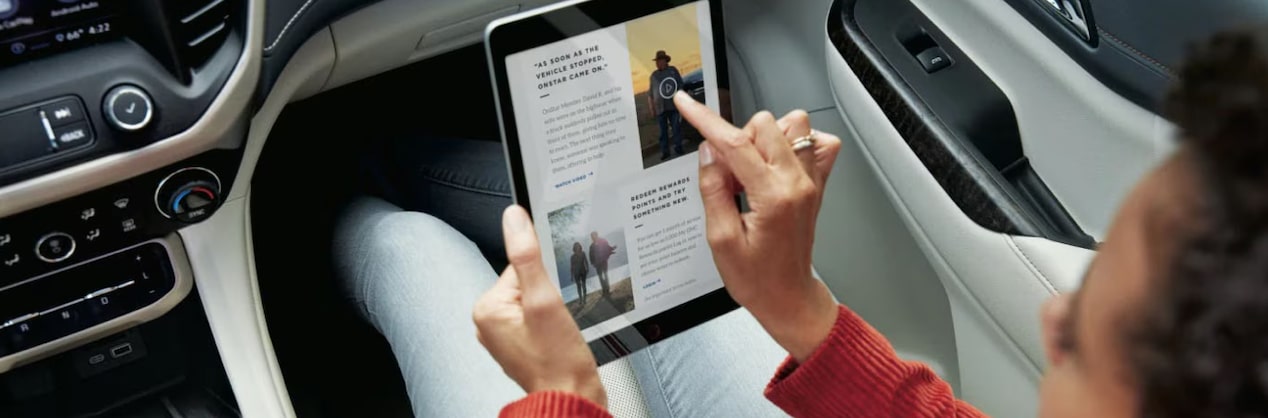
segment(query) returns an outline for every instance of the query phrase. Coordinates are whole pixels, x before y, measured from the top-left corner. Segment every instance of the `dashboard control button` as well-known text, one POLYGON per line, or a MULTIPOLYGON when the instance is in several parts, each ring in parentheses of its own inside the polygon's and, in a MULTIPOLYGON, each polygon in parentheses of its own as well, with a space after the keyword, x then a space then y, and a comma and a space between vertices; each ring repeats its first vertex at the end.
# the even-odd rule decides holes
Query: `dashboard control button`
POLYGON ((97 216, 97 212, 95 208, 90 207, 82 210, 79 213, 79 219, 83 221, 89 221, 97 216))
POLYGON ((188 223, 195 223, 210 217, 220 203, 221 184, 218 177, 212 171, 202 168, 186 168, 177 171, 162 181, 155 195, 155 203, 157 208, 165 217, 188 223))
POLYGON ((86 122, 79 122, 62 127, 52 128, 56 146, 59 151, 75 148, 90 144, 93 138, 91 130, 86 122))
POLYGON ((119 224, 120 228, 120 231, 125 233, 135 231, 138 227, 137 221, 133 218, 122 219, 119 224))
POLYGON ((214 184, 207 182, 194 182, 186 185, 177 191, 170 201, 171 216, 183 222, 196 222, 208 217, 219 199, 218 192, 214 184))
POLYGON ((38 240, 36 247, 36 255, 43 261, 49 263, 56 263, 64 261, 72 256, 76 248, 76 241, 71 235, 60 232, 55 232, 44 236, 38 240))
POLYGON ((83 108, 78 100, 74 98, 66 98, 47 105, 41 106, 39 109, 49 121, 52 127, 60 127, 75 122, 79 122, 85 120, 83 108))
POLYGON ((114 88, 107 93, 104 103, 104 111, 107 121, 115 128, 122 131, 138 131, 147 127, 153 119, 154 111, 153 103, 148 93, 138 87, 129 85, 122 85, 114 88))
POLYGON ((119 295, 111 294, 102 294, 100 295, 93 295, 85 298, 85 302, 86 314, 97 322, 103 322, 109 318, 113 318, 131 311, 125 304, 121 304, 122 301, 119 295))
POLYGON ((131 204, 131 199, 127 197, 120 197, 111 202, 114 208, 120 211, 124 211, 128 209, 131 204))
POLYGON ((56 336, 53 326, 53 322, 54 318, 41 316, 39 313, 28 314, 22 322, 15 323, 3 330, 8 331, 11 347, 19 351, 31 348, 39 345, 52 339, 56 336))
POLYGON ((214 191, 207 187, 199 185, 190 185, 192 186, 183 190, 173 199, 173 213, 179 215, 203 209, 213 204, 217 198, 214 191))
POLYGON ((29 313, 18 317, 12 318, 0 324, 0 328, 4 328, 19 327, 23 324, 31 320, 39 317, 41 315, 38 313, 29 313))
POLYGON ((81 299, 41 312, 42 322, 46 323, 53 338, 71 334, 87 327, 81 320, 80 309, 77 305, 84 301, 81 299))
POLYGON ((0 287, 5 287, 26 278, 29 272, 34 257, 25 251, 19 251, 16 247, 11 250, 0 251, 0 287))
POLYGON ((92 228, 85 233, 84 236, 85 239, 90 242, 94 242, 101 239, 102 233, 102 228, 92 228))

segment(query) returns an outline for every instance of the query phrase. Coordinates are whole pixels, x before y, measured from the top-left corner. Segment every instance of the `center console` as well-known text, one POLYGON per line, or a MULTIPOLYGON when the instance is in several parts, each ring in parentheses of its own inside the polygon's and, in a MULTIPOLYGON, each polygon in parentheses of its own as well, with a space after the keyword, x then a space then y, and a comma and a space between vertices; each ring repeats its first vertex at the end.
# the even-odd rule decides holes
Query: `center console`
MULTIPOLYGON (((175 384, 188 376, 169 372, 181 366, 213 373, 212 386, 228 387, 201 309, 188 308, 174 320, 175 309, 197 297, 186 248, 176 231, 214 215, 232 186, 229 180, 237 170, 242 153, 236 150, 216 150, 108 187, 0 220, 0 416, 44 416, 65 405, 48 399, 74 399, 74 407, 92 405, 109 410, 134 397, 172 390, 192 390, 194 411, 213 403, 197 389, 175 384), (200 347, 187 347, 188 342, 173 342, 148 323, 161 320, 183 328, 199 329, 200 347), (33 392, 30 383, 32 373, 46 386, 33 392), (195 348, 205 353, 192 360, 184 352, 195 348), (165 344, 180 344, 179 348, 163 348, 165 344)), ((226 389, 218 398, 231 399, 226 389)))
POLYGON ((176 230, 211 217, 231 185, 220 178, 232 178, 241 157, 237 151, 213 151, 104 189, 0 220, 0 372, 73 346, 77 343, 119 329, 110 321, 125 319, 115 324, 124 326, 155 318, 171 308, 172 303, 160 303, 167 295, 182 297, 189 292, 191 278, 181 272, 188 269, 183 247, 169 238, 176 230))
POLYGON ((188 374, 160 372, 210 362, 223 381, 219 360, 166 352, 198 340, 211 345, 198 348, 215 353, 207 320, 198 304, 188 253, 177 231, 210 218, 226 199, 242 158, 243 135, 232 135, 250 111, 245 104, 253 89, 258 57, 247 57, 254 28, 248 16, 257 5, 251 0, 0 0, 0 417, 16 414, 93 416, 186 379, 188 374), (201 330, 183 343, 157 335, 172 327, 201 330), (88 410, 62 409, 53 399, 80 401, 88 410), (226 100, 245 105, 226 111, 226 100), (146 366, 120 367, 135 361, 146 366))

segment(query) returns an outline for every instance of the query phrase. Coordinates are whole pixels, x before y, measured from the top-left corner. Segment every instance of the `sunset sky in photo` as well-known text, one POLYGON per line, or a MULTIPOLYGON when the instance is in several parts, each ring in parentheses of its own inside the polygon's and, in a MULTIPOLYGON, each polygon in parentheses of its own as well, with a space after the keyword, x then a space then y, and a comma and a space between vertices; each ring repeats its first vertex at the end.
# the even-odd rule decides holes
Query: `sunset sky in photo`
POLYGON ((634 94, 645 93, 649 89, 650 75, 657 67, 653 60, 658 50, 663 50, 672 57, 670 65, 676 67, 684 77, 688 74, 702 68, 702 63, 698 24, 697 8, 695 3, 633 21, 626 26, 632 73, 634 94))

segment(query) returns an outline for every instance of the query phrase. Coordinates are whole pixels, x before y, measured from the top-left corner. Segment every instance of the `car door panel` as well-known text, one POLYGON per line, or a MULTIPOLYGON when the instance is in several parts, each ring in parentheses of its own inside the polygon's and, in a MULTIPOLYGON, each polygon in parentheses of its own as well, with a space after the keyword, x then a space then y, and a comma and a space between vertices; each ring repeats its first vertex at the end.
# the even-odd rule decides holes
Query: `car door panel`
POLYGON ((814 259, 815 269, 841 301, 884 334, 902 358, 924 362, 955 388, 960 385, 954 332, 946 293, 920 249, 910 235, 862 154, 856 142, 847 138, 851 132, 835 108, 809 114, 816 129, 837 134, 845 141, 826 188, 816 232, 814 259))
POLYGON ((988 77, 911 4, 905 2, 845 1, 840 21, 830 27, 829 37, 857 74, 876 81, 867 84, 869 94, 881 105, 888 119, 896 126, 911 149, 966 215, 987 229, 1016 235, 1039 236, 1086 247, 1093 246, 1093 240, 1082 231, 1032 169, 1022 147, 1015 114, 1008 99, 988 77), (935 70, 927 69, 919 57, 931 54, 947 67, 935 70))
POLYGON ((902 139, 843 59, 829 55, 829 74, 843 114, 864 155, 940 278, 950 302, 957 349, 961 396, 991 414, 1002 416, 1023 416, 1033 413, 1036 384, 1043 356, 1037 320, 1040 303, 1058 291, 1075 287, 1079 279, 1080 267, 1089 261, 1092 251, 1035 238, 1025 239, 1025 254, 1015 240, 1020 238, 988 230, 976 223, 963 213, 905 144, 902 139), (1036 265, 1050 266, 1059 264, 1075 266, 1041 275, 1036 265))
MULTIPOLYGON (((828 74, 839 108, 865 157, 940 278, 950 304, 957 350, 960 395, 989 414, 1000 416, 1028 416, 1035 412, 1038 380, 1044 361, 1038 316, 1041 303, 1052 295, 1076 289, 1117 205, 1134 182, 1172 148, 1170 124, 1100 82, 1027 20, 1001 0, 882 2, 841 0, 829 15, 828 74), (924 74, 920 67, 894 58, 901 48, 904 21, 922 25, 935 43, 945 48, 954 66, 980 69, 988 83, 976 90, 999 89, 1012 111, 983 112, 991 118, 1015 117, 1015 124, 992 122, 994 129, 1015 129, 1022 162, 1033 168, 1018 182, 983 148, 980 131, 956 126, 973 104, 946 111, 955 98, 938 98, 939 83, 973 83, 973 77, 954 77, 954 72, 924 74), (894 3, 908 4, 908 11, 881 17, 881 21, 851 22, 857 12, 877 14, 873 8, 895 7, 894 3), (1090 240, 1072 240, 1048 221, 1062 217, 1078 231, 1086 233, 1090 240), (898 29, 885 33, 886 24, 898 29)), ((979 91, 966 99, 970 102, 984 95, 979 91)))
POLYGON ((1092 76, 1017 12, 997 0, 967 0, 953 5, 935 1, 915 0, 914 4, 1005 92, 1017 115, 1023 148, 1035 170, 1083 230, 1101 240, 1117 206, 1135 181, 1172 148, 1173 129, 1167 121, 1121 96, 1092 76))

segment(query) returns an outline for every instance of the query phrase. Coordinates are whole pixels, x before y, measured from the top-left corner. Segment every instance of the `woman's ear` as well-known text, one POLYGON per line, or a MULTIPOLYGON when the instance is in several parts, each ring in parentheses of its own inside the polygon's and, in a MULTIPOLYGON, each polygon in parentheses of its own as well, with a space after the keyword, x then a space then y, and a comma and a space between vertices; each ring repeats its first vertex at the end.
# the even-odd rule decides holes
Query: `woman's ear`
POLYGON ((1066 360, 1068 348, 1063 341, 1068 341, 1071 336, 1065 334, 1074 331, 1067 325, 1069 320, 1071 294, 1060 294, 1049 299, 1041 306, 1041 323, 1044 349, 1049 366, 1057 366, 1066 360))

